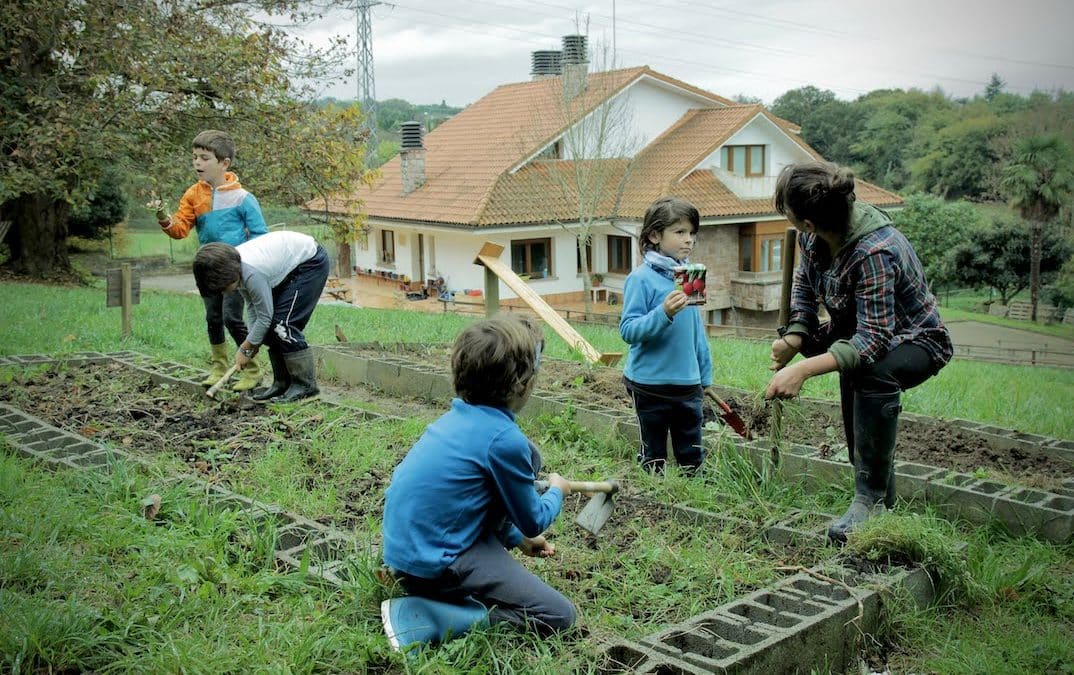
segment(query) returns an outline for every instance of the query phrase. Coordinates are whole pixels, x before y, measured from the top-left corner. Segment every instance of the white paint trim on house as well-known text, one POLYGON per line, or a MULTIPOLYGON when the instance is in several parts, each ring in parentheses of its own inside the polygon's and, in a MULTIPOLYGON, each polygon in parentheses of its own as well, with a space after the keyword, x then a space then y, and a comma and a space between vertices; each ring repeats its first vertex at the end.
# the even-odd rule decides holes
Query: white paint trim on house
MULTIPOLYGON (((775 177, 788 164, 813 160, 812 156, 788 135, 783 128, 773 122, 763 112, 759 112, 742 125, 718 147, 689 171, 683 172, 680 182, 696 170, 707 170, 713 167, 722 169, 722 148, 729 145, 766 145, 765 177, 775 177), (775 137, 770 133, 773 129, 778 133, 775 137), (767 129, 760 128, 763 124, 767 129)), ((718 174, 718 178, 723 178, 723 174, 718 174)))
POLYGON ((603 145, 610 148, 629 147, 632 157, 664 132, 691 109, 702 108, 727 107, 724 103, 662 80, 646 73, 642 73, 579 120, 548 141, 507 171, 512 175, 534 161, 557 142, 561 141, 570 129, 588 123, 603 107, 623 105, 629 129, 622 130, 622 138, 611 139, 603 145), (668 98, 667 92, 673 93, 676 98, 668 98))

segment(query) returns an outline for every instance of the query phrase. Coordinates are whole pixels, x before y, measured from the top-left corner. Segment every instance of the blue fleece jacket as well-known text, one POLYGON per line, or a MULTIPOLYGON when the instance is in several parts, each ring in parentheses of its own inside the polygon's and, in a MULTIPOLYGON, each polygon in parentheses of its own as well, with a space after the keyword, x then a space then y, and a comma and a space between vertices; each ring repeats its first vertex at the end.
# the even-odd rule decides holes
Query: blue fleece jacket
POLYGON ((675 287, 672 272, 659 269, 647 260, 633 270, 627 277, 624 287, 624 301, 619 328, 621 336, 629 345, 628 359, 624 371, 625 377, 640 384, 659 385, 700 385, 706 387, 712 384, 712 362, 706 335, 698 306, 688 306, 670 319, 663 308, 663 300, 675 287))
POLYGON ((470 404, 454 398, 450 410, 429 426, 395 470, 386 494, 382 530, 384 563, 396 570, 427 579, 435 578, 491 528, 498 532, 507 549, 518 545, 524 535, 531 538, 547 530, 561 510, 563 495, 559 488, 550 488, 541 496, 534 487, 535 474, 530 445, 509 409, 470 404))

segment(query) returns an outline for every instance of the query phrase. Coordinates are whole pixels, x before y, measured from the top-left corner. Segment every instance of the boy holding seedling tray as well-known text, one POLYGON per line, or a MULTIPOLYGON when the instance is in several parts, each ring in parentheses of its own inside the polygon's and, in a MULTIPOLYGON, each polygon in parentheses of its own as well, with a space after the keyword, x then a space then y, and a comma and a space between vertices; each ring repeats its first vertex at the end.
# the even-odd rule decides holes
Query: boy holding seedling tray
POLYGON ((624 301, 620 324, 620 335, 630 346, 624 373, 624 383, 633 401, 641 432, 638 460, 647 471, 663 472, 667 457, 667 439, 670 432, 675 459, 684 472, 693 474, 701 465, 705 455, 702 443, 703 411, 703 390, 711 385, 711 356, 698 305, 705 302, 705 267, 687 262, 699 229, 699 211, 683 199, 668 197, 656 201, 646 212, 638 239, 645 259, 627 278, 624 287, 624 301))

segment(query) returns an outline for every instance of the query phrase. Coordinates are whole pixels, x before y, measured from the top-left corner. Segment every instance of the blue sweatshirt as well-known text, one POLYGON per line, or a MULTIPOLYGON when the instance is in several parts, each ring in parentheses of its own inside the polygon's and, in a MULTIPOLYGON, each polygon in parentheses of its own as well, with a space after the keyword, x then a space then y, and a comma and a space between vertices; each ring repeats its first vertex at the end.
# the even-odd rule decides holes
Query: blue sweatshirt
POLYGON ((706 387, 712 384, 712 366, 710 350, 698 306, 689 306, 670 319, 663 308, 663 300, 676 286, 669 270, 666 274, 644 261, 628 275, 624 287, 624 301, 619 328, 621 336, 630 346, 624 376, 637 383, 651 385, 699 385, 706 387))
POLYGON ((390 568, 425 579, 437 578, 459 555, 470 548, 488 529, 497 530, 506 548, 517 546, 523 536, 534 537, 545 531, 559 514, 563 497, 561 490, 553 487, 540 496, 534 486, 535 475, 530 445, 509 409, 470 404, 455 398, 450 410, 429 426, 395 470, 386 494, 382 529, 384 561, 390 568))

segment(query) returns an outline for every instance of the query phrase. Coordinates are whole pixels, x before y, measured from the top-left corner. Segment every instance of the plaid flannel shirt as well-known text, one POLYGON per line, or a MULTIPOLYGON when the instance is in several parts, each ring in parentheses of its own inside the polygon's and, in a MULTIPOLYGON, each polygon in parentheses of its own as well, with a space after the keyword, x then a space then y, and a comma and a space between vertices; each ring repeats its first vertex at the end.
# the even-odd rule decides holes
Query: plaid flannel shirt
POLYGON ((940 318, 936 299, 929 289, 920 261, 906 237, 892 226, 885 213, 869 205, 856 204, 850 233, 851 239, 830 262, 827 246, 813 234, 799 233, 800 263, 795 271, 788 333, 806 333, 836 356, 840 371, 854 369, 861 363, 876 363, 898 344, 911 341, 928 351, 938 370, 951 359, 953 350, 949 334, 940 318), (827 309, 832 321, 822 326, 819 321, 818 308, 821 303, 827 309), (852 239, 864 230, 859 239, 852 239))

